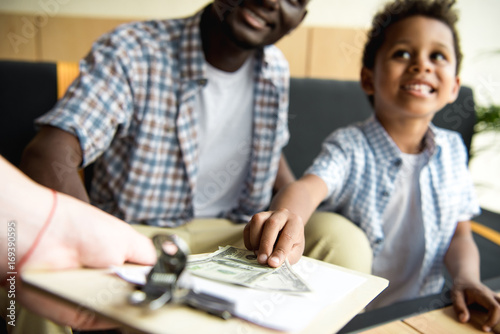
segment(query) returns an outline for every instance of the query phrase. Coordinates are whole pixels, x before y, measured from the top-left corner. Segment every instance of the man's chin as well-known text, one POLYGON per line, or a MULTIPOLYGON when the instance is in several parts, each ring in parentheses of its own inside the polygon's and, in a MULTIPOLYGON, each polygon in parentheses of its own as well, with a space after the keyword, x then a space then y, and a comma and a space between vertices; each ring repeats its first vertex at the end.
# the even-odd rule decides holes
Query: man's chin
POLYGON ((224 28, 226 34, 231 41, 238 47, 244 50, 253 50, 260 49, 267 45, 271 44, 273 43, 266 40, 256 32, 251 31, 251 29, 246 27, 232 27, 229 25, 225 25, 224 28))

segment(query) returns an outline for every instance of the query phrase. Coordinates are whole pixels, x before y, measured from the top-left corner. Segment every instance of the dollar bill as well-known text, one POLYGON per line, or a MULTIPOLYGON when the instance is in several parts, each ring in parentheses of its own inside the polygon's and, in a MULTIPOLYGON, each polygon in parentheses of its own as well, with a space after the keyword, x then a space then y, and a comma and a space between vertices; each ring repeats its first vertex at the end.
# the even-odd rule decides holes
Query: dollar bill
POLYGON ((230 246, 226 246, 207 256, 189 261, 186 268, 191 274, 213 280, 250 287, 252 288, 294 293, 310 292, 311 290, 302 278, 294 272, 288 261, 278 268, 273 268, 259 264, 255 254, 251 251, 230 246))

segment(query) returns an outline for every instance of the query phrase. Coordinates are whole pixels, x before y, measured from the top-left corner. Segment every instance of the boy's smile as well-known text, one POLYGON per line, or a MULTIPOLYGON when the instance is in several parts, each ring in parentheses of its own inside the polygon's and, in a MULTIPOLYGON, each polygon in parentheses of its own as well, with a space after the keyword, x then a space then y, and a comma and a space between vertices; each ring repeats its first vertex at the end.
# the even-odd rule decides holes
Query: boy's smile
POLYGON ((446 104, 455 100, 459 89, 459 80, 456 74, 456 59, 452 32, 448 26, 438 20, 422 16, 412 16, 394 24, 387 29, 385 41, 377 53, 373 70, 364 68, 362 74, 363 87, 367 93, 374 95, 374 108, 379 119, 398 119, 412 117, 423 118, 430 121, 436 112, 443 108, 446 104))

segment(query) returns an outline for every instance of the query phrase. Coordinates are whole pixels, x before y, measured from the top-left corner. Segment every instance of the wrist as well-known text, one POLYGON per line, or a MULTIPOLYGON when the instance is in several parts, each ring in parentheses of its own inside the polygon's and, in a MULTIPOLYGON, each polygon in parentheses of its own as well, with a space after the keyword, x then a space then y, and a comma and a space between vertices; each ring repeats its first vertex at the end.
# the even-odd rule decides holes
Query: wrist
POLYGON ((453 284, 457 286, 459 286, 473 284, 480 282, 480 277, 469 273, 462 273, 464 274, 459 274, 454 276, 452 279, 453 284))
POLYGON ((36 250, 40 242, 45 235, 47 230, 53 219, 55 212, 57 208, 58 200, 57 192, 51 188, 52 200, 52 204, 48 214, 46 218, 38 232, 33 241, 26 252, 22 255, 17 265, 17 271, 20 272, 25 264, 27 263, 33 254, 36 250))

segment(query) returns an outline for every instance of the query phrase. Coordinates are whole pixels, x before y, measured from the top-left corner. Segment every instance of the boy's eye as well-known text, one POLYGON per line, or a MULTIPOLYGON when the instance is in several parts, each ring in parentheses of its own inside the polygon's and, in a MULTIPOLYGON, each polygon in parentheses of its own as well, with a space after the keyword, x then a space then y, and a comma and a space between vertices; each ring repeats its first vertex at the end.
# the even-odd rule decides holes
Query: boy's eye
POLYGON ((411 57, 410 53, 408 51, 404 50, 396 50, 398 51, 394 52, 393 57, 396 58, 410 59, 411 57))
POLYGON ((295 6, 303 5, 305 2, 305 0, 288 0, 288 2, 295 6))
POLYGON ((436 52, 432 54, 431 55, 431 59, 439 61, 443 61, 447 59, 446 58, 441 52, 436 52))

